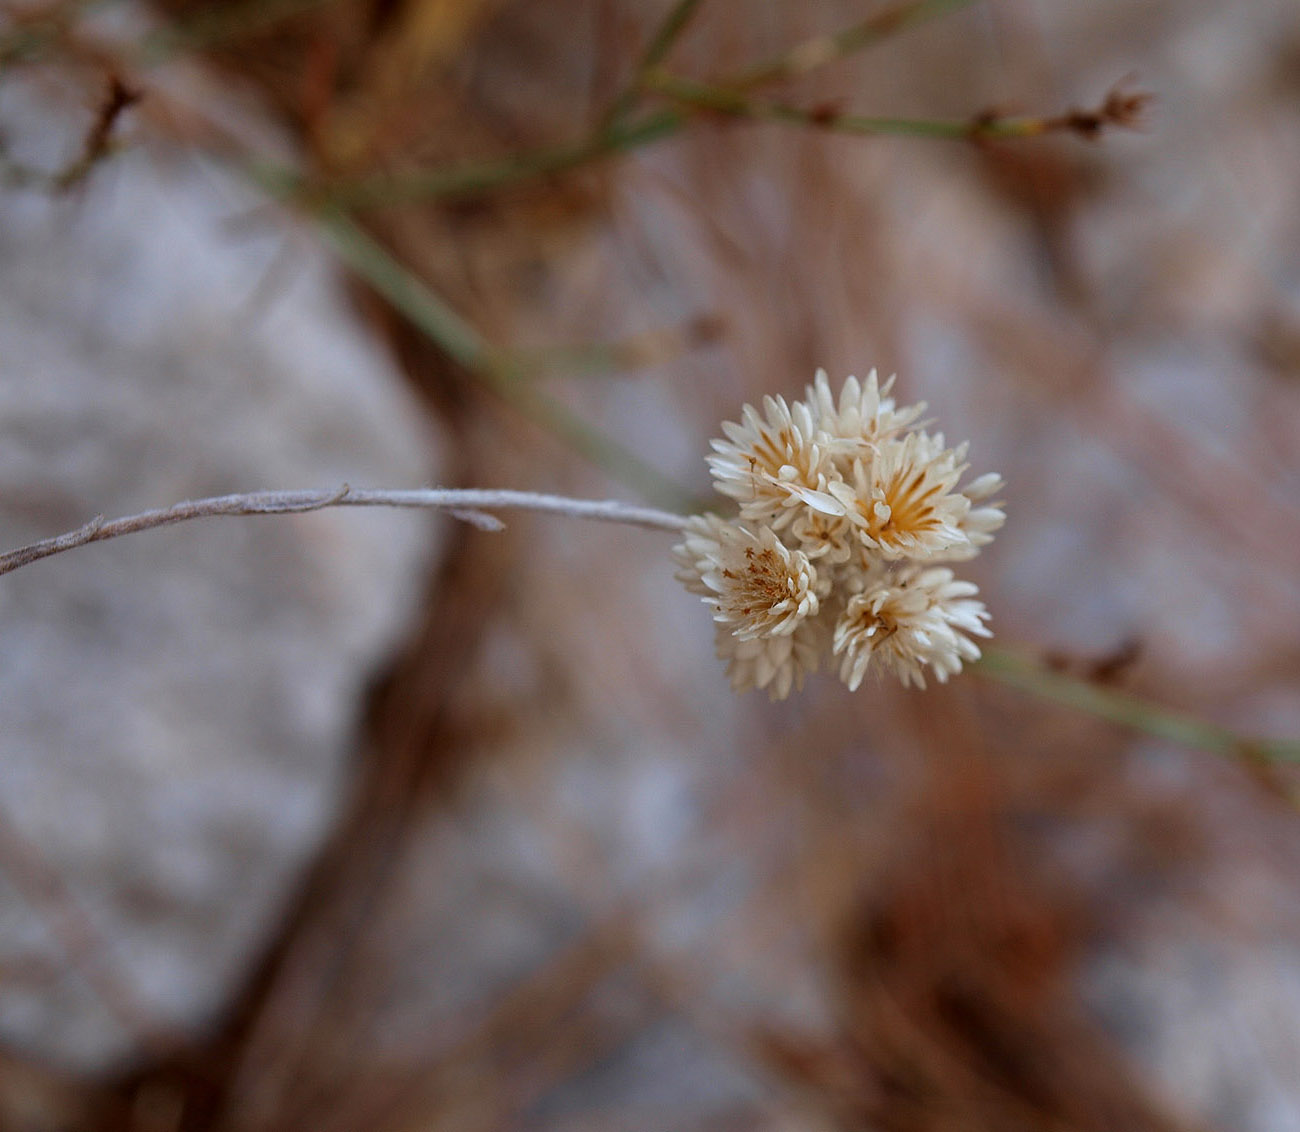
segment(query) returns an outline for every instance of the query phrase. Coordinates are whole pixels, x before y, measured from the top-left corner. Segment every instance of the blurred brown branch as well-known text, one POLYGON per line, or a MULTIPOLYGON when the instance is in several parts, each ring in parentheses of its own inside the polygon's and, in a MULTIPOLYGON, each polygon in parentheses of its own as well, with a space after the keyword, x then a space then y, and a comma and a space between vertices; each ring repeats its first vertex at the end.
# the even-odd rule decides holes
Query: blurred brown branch
POLYGON ((110 154, 112 133, 122 114, 141 100, 144 95, 141 89, 128 85, 118 74, 111 74, 108 81, 108 88, 91 127, 86 136, 81 154, 66 170, 54 176, 53 183, 57 189, 67 190, 82 182, 97 164, 110 154))
POLYGON ((1092 141, 1108 128, 1136 128, 1152 96, 1144 92, 1127 92, 1118 87, 1113 88, 1098 106, 1090 109, 1073 109, 1051 116, 1005 116, 986 110, 964 120, 874 117, 843 113, 833 106, 803 108, 783 103, 755 101, 733 87, 695 82, 658 69, 644 79, 648 87, 680 104, 701 111, 761 121, 770 121, 855 135, 886 136, 975 141, 1031 138, 1050 133, 1072 133, 1092 141))

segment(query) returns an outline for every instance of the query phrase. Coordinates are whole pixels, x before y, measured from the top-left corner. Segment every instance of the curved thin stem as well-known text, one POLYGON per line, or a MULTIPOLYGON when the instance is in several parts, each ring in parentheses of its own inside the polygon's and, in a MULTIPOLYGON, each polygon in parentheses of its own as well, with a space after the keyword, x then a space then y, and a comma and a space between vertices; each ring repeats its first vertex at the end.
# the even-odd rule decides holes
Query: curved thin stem
POLYGON ((826 64, 859 52, 887 37, 915 25, 970 5, 973 0, 905 0, 901 3, 878 11, 858 23, 831 34, 815 36, 796 45, 783 54, 750 66, 732 77, 725 85, 732 89, 745 90, 802 75, 826 64))
POLYGON ((615 100, 603 118, 603 132, 607 132, 621 122, 629 111, 634 108, 641 94, 642 81, 645 75, 661 64, 692 20, 703 0, 676 0, 664 17, 637 65, 632 82, 615 100))
POLYGON ((1151 702, 1129 693, 1105 687, 1050 669, 1033 658, 1003 649, 985 647, 983 657, 970 666, 973 671, 1035 695, 1168 741, 1252 762, 1300 762, 1300 741, 1268 739, 1245 736, 1209 722, 1151 702))
POLYGON ((112 520, 98 516, 76 530, 0 554, 0 575, 47 557, 87 544, 193 519, 224 515, 258 515, 303 513, 339 506, 373 506, 443 510, 482 529, 499 530, 504 526, 485 511, 524 510, 633 525, 676 532, 686 523, 685 517, 664 511, 612 501, 588 500, 514 490, 452 489, 366 490, 344 486, 338 490, 270 491, 228 495, 189 501, 112 520))
POLYGON ((1071 133, 1092 140, 1109 128, 1136 128, 1151 96, 1145 92, 1125 90, 1122 84, 1113 87, 1098 106, 1086 109, 1074 108, 1055 115, 1007 117, 988 111, 966 119, 919 119, 846 114, 831 106, 805 108, 778 102, 753 101, 738 89, 698 82, 656 69, 645 76, 644 85, 683 107, 758 121, 768 121, 860 136, 891 136, 973 141, 1037 137, 1049 133, 1071 133))
POLYGON ((313 185, 285 170, 273 170, 281 182, 278 194, 283 198, 313 204, 322 202, 349 209, 372 209, 414 200, 469 198, 519 183, 561 173, 630 151, 677 132, 687 122, 687 115, 672 109, 661 109, 633 121, 621 121, 580 140, 468 165, 403 173, 383 173, 349 181, 337 181, 313 185))
MULTIPOLYGON (((110 520, 99 515, 78 529, 0 554, 0 576, 34 562, 87 544, 189 520, 214 516, 296 514, 343 506, 395 507, 440 510, 485 530, 503 530, 503 524, 487 512, 521 510, 625 524, 679 533, 688 520, 680 514, 609 500, 590 500, 514 490, 472 489, 353 489, 346 484, 337 490, 266 491, 204 498, 110 520)), ((1049 671, 1031 659, 998 649, 987 649, 983 658, 971 666, 975 671, 1031 693, 1156 736, 1244 760, 1249 765, 1300 761, 1300 742, 1250 738, 1132 696, 1049 671)))

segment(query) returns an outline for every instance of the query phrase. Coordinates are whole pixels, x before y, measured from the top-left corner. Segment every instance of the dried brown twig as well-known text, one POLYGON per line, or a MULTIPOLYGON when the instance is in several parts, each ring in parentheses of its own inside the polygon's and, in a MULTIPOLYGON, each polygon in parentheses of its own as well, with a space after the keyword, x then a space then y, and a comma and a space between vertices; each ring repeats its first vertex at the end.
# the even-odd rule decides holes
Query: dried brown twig
POLYGON ((113 130, 123 113, 142 99, 144 91, 128 85, 118 74, 109 77, 108 90, 84 142, 81 155, 63 172, 55 176, 53 184, 56 189, 67 190, 84 180, 98 163, 109 155, 113 130))
POLYGON ((1031 138, 1051 133, 1071 133, 1092 141, 1111 128, 1138 129, 1143 112, 1154 96, 1147 92, 1125 90, 1123 81, 1113 86, 1099 105, 1088 109, 1071 108, 1059 114, 1042 116, 1009 116, 990 109, 965 119, 900 118, 849 114, 832 105, 801 107, 781 102, 753 100, 734 86, 706 84, 656 69, 644 78, 647 86, 681 106, 703 112, 758 121, 769 121, 860 136, 874 135, 976 141, 1031 138))

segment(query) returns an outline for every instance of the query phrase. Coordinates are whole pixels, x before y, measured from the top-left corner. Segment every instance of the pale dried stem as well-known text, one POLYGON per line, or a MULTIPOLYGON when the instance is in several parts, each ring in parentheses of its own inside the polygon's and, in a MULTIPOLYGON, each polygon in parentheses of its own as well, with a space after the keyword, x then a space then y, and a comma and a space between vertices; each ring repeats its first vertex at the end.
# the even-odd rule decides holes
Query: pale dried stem
POLYGON ((259 515, 303 513, 339 506, 399 507, 441 510, 485 530, 501 530, 504 524, 486 512, 502 510, 523 510, 679 532, 687 519, 669 512, 612 501, 586 500, 524 491, 438 488, 398 490, 353 489, 346 485, 337 490, 295 491, 266 491, 199 499, 112 520, 98 516, 74 531, 45 539, 0 555, 0 574, 4 574, 41 559, 94 542, 198 518, 227 515, 259 515))

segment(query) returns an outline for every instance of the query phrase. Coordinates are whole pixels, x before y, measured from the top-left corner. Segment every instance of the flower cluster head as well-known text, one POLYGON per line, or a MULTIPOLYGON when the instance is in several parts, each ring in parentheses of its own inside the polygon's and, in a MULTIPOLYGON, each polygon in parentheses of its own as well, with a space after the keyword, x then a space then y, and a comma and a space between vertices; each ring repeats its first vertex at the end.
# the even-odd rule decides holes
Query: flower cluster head
POLYGON ((923 404, 899 408, 891 394, 893 378, 881 385, 874 370, 863 383, 850 376, 836 399, 822 370, 801 400, 765 397, 761 410, 745 405, 739 422, 725 422, 708 461, 718 490, 738 503, 739 517, 728 521, 710 513, 690 518, 675 553, 679 579, 713 609, 718 652, 737 691, 765 687, 773 699, 784 698, 826 659, 838 662, 840 677, 855 691, 871 667, 891 669, 905 683, 924 687, 926 667, 942 682, 981 654, 972 637, 988 636, 986 610, 973 584, 957 579, 948 564, 973 558, 1005 521, 997 496, 1004 484, 992 473, 964 483, 966 446, 947 448, 942 434, 927 432, 923 404))

